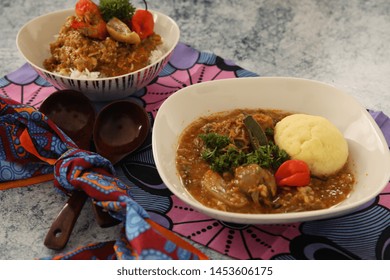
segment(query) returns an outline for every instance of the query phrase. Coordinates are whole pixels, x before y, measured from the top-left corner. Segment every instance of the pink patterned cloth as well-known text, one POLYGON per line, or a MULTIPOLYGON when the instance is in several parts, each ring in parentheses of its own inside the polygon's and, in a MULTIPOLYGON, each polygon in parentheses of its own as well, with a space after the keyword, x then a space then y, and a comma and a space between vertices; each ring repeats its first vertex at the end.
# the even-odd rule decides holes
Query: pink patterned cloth
MULTIPOLYGON (((165 187, 155 168, 151 147, 151 136, 143 146, 116 166, 118 177, 130 187, 129 195, 146 210, 152 219, 161 225, 181 235, 228 256, 239 259, 390 259, 390 183, 381 194, 356 212, 337 218, 300 223, 265 225, 247 225, 235 224, 218 221, 199 213, 178 199, 165 187)), ((229 61, 211 53, 198 51, 180 42, 169 63, 158 77, 147 86, 128 98, 137 100, 144 105, 153 120, 161 104, 172 94, 184 87, 210 80, 256 76, 258 75, 242 68, 229 61)), ((27 64, 0 80, 0 93, 25 104, 38 107, 49 94, 56 90, 40 77, 27 64)), ((381 112, 369 111, 383 131, 388 143, 390 143, 390 122, 388 117, 381 112)))

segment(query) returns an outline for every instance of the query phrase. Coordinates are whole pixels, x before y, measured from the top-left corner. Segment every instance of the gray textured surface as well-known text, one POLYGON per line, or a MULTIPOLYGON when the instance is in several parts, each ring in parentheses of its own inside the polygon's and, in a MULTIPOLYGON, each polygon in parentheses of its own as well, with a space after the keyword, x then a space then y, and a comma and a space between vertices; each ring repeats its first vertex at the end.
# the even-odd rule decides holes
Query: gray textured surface
MULTIPOLYGON (((383 111, 390 116, 390 1, 385 0, 371 1, 358 0, 340 1, 335 0, 325 1, 317 0, 273 1, 253 0, 249 1, 229 0, 188 1, 176 0, 149 1, 149 8, 160 11, 167 14, 177 21, 181 29, 181 41, 201 50, 213 52, 225 58, 231 59, 244 68, 264 76, 287 76, 309 78, 332 84, 348 92, 367 108, 383 111)), ((43 239, 52 220, 65 202, 65 198, 54 191, 50 183, 23 189, 17 189, 0 192, 0 259, 30 259, 50 256, 55 253, 43 247, 43 239)), ((2 0, 0 6, 0 26, 2 26, 2 37, 0 41, 0 77, 19 68, 24 62, 17 50, 15 42, 17 32, 24 23, 37 16, 51 11, 73 7, 76 1, 54 0, 2 0)), ((116 228, 100 229, 90 217, 92 210, 88 203, 77 224, 67 249, 71 249, 87 241, 111 240, 118 233, 116 228)), ((225 257, 208 250, 204 251, 212 258, 221 258, 225 257)), ((141 1, 132 1, 136 6, 141 5, 141 1)))

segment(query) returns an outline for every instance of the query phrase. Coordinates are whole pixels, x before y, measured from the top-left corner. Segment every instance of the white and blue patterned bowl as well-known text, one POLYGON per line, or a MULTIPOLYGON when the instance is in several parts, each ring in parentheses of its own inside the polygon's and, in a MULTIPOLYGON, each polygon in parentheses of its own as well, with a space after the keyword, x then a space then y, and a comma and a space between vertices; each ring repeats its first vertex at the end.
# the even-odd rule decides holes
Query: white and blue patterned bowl
POLYGON ((30 65, 45 79, 58 89, 71 89, 81 91, 89 98, 94 101, 107 101, 120 99, 131 95, 135 92, 144 87, 156 77, 167 63, 174 49, 179 42, 180 32, 179 28, 175 21, 169 17, 161 13, 150 10, 153 15, 155 23, 155 32, 161 36, 163 40, 163 56, 152 64, 137 71, 120 76, 109 78, 88 79, 72 78, 53 73, 44 69, 43 65, 43 61, 50 56, 49 46, 59 32, 67 17, 74 14, 74 9, 68 9, 50 13, 36 18, 25 24, 18 32, 16 42, 18 50, 30 65))

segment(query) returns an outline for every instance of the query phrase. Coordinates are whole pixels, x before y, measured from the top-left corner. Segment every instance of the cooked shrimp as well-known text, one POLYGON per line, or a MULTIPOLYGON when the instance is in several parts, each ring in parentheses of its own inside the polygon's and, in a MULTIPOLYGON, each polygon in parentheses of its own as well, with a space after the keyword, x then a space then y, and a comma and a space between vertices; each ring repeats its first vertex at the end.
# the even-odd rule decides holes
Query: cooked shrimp
POLYGON ((244 194, 239 191, 235 188, 230 187, 220 174, 209 169, 204 175, 201 182, 203 189, 207 191, 211 195, 225 204, 230 207, 236 208, 240 208, 244 206, 248 203, 248 200, 244 194))
POLYGON ((106 23, 103 18, 100 12, 99 8, 95 3, 90 0, 79 0, 76 4, 75 8, 75 12, 77 16, 71 23, 71 27, 77 30, 84 35, 91 38, 98 39, 105 39, 108 35, 106 27, 106 23))
POLYGON ((235 169, 235 176, 233 182, 233 184, 239 188, 241 192, 250 196, 255 203, 263 202, 263 203, 271 207, 273 199, 276 195, 277 191, 277 187, 274 176, 269 170, 262 168, 257 164, 248 164, 250 165, 240 166, 235 169))

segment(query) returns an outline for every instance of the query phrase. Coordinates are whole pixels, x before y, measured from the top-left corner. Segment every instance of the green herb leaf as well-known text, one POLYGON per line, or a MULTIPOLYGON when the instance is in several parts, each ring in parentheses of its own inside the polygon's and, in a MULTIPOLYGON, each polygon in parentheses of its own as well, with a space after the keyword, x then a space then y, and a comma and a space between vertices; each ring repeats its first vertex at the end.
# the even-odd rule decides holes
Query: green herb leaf
POLYGON ((116 17, 121 20, 123 21, 130 20, 134 14, 135 10, 135 7, 127 0, 100 0, 99 7, 103 17, 106 22, 107 22, 114 17, 116 17))
POLYGON ((289 159, 288 153, 281 149, 270 140, 268 144, 260 146, 251 152, 246 153, 231 144, 231 142, 228 137, 214 133, 209 133, 207 134, 200 134, 199 137, 205 142, 205 147, 201 154, 201 157, 210 164, 210 168, 215 171, 220 173, 227 172, 232 172, 237 167, 241 165, 255 163, 260 165, 261 167, 275 170, 285 161, 289 159))
POLYGON ((199 137, 204 141, 206 146, 209 148, 213 149, 218 148, 216 149, 221 149, 225 147, 229 144, 230 144, 230 139, 226 136, 220 135, 216 133, 208 133, 206 134, 200 134, 199 137))
POLYGON ((254 150, 255 150, 261 147, 259 146, 267 145, 268 141, 266 135, 261 127, 257 121, 250 115, 249 115, 244 118, 244 123, 249 135, 252 146, 254 150))
POLYGON ((262 146, 256 150, 248 154, 247 155, 247 159, 246 163, 255 163, 260 165, 261 167, 276 170, 282 163, 290 158, 286 152, 270 141, 267 145, 262 146))

